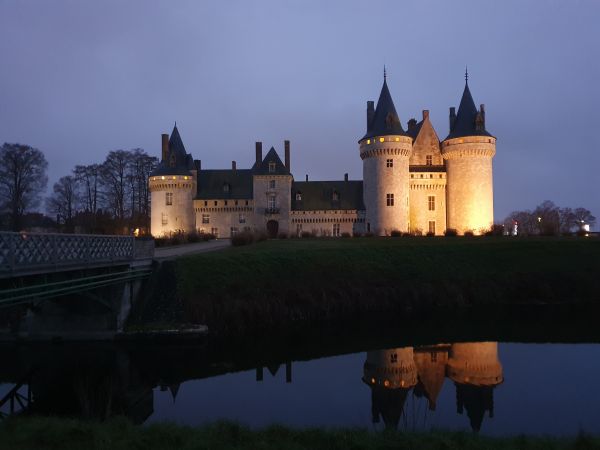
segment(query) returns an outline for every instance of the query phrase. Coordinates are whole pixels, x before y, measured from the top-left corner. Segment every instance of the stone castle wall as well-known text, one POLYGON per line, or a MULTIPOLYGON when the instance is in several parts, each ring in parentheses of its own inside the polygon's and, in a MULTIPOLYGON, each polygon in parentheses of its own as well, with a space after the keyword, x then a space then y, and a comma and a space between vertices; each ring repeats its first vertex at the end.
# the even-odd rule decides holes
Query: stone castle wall
POLYGON ((410 206, 410 229, 411 233, 421 234, 425 235, 430 231, 429 222, 434 222, 434 235, 442 235, 446 229, 446 172, 410 172, 410 194, 409 198, 410 206), (430 210, 429 199, 430 196, 434 197, 433 210, 430 210))
POLYGON ((352 235, 356 233, 364 234, 364 212, 353 210, 325 210, 323 211, 292 211, 290 217, 290 234, 300 236, 304 232, 312 233, 317 236, 334 236, 336 235, 341 236, 343 232, 352 235))
POLYGON ((193 176, 179 176, 161 176, 151 177, 149 181, 150 194, 151 198, 151 228, 153 236, 163 236, 178 232, 192 232, 195 228, 195 220, 193 206, 193 199, 196 193, 196 182, 193 176), (168 203, 167 194, 172 194, 168 203))
POLYGON ((253 188, 255 220, 256 227, 261 230, 265 230, 269 221, 273 220, 278 222, 278 233, 290 234, 291 189, 292 175, 259 175, 253 177, 253 188), (269 206, 269 197, 275 195, 275 209, 273 212, 269 206), (275 181, 275 189, 270 186, 271 181, 275 181))
POLYGON ((412 138, 405 136, 386 136, 360 141, 360 155, 363 160, 363 189, 366 212, 367 229, 377 235, 385 236, 396 230, 407 232, 409 225, 409 160, 412 150, 412 138), (387 206, 387 194, 393 194, 393 206, 387 206), (388 167, 388 160, 392 161, 392 167, 388 167))
POLYGON ((446 162, 447 178, 447 227, 456 229, 460 235, 467 231, 471 231, 477 234, 481 234, 490 229, 494 221, 493 208, 493 189, 492 158, 495 153, 495 138, 479 136, 451 139, 442 143, 442 154, 446 162))
POLYGON ((215 234, 219 238, 230 238, 232 232, 248 231, 256 229, 253 202, 251 199, 242 199, 236 200, 226 199, 212 200, 194 200, 194 207, 196 228, 198 232, 215 234))

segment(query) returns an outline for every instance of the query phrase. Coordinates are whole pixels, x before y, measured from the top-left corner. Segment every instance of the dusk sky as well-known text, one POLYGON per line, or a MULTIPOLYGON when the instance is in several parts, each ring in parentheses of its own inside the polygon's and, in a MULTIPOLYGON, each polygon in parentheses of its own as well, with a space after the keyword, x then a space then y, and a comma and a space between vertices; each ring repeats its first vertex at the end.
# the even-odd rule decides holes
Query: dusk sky
POLYGON ((386 64, 390 89, 404 128, 411 117, 420 118, 422 109, 428 109, 440 140, 448 134, 448 107, 458 105, 464 86, 465 65, 469 68, 469 84, 476 104, 486 104, 486 128, 498 138, 494 169, 495 219, 500 222, 511 210, 533 208, 547 198, 562 206, 584 206, 600 217, 600 200, 596 179, 600 161, 600 1, 593 1, 328 1, 56 1, 0 0, 0 142, 18 142, 40 148, 49 162, 49 186, 76 165, 102 161, 109 150, 141 147, 154 156, 160 154, 160 133, 170 132, 176 120, 186 148, 206 168, 229 168, 234 159, 242 169, 253 164, 255 140, 283 155, 283 139, 291 139, 292 171, 296 179, 341 179, 346 171, 352 179, 363 179, 357 141, 366 131, 366 100, 377 100, 386 64))

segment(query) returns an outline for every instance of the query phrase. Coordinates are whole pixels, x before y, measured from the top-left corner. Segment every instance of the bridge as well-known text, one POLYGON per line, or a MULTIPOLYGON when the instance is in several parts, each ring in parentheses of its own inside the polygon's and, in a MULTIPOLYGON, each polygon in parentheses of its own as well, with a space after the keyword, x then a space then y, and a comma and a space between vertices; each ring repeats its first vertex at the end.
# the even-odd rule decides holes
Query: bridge
POLYGON ((141 286, 140 280, 150 276, 154 255, 154 241, 150 239, 137 239, 132 236, 85 235, 77 234, 0 232, 0 321, 3 310, 20 306, 28 311, 18 327, 12 322, 12 332, 17 328, 22 337, 65 334, 80 336, 88 334, 105 335, 102 330, 113 334, 122 328, 135 297, 141 286), (94 302, 82 302, 80 297, 86 297, 94 302))

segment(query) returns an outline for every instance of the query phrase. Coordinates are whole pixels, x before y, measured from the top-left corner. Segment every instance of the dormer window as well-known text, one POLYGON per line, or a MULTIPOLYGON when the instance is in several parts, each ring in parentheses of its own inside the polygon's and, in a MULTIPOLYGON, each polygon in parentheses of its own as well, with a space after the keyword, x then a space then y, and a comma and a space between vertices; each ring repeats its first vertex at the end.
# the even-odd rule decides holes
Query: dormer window
POLYGON ((274 162, 269 162, 269 173, 275 173, 276 169, 276 163, 274 162))
POLYGON ((172 168, 176 167, 176 158, 174 153, 172 153, 170 157, 169 164, 172 168))
POLYGON ((225 193, 229 193, 230 191, 230 185, 228 183, 224 183, 223 186, 223 190, 225 193))
POLYGON ((297 192, 295 197, 296 199, 296 201, 300 201, 302 200, 302 196, 301 192, 297 192))
POLYGON ((337 191, 333 191, 332 198, 333 201, 339 201, 339 193, 337 191))

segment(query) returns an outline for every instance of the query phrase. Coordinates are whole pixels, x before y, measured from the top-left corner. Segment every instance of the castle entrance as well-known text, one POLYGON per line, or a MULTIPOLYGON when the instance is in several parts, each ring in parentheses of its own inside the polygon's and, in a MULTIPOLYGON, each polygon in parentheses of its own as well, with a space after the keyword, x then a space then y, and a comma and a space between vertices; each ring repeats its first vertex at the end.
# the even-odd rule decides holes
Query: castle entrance
POLYGON ((278 229, 279 227, 278 221, 273 220, 269 220, 266 225, 267 229, 268 236, 271 238, 276 238, 278 233, 278 229))

